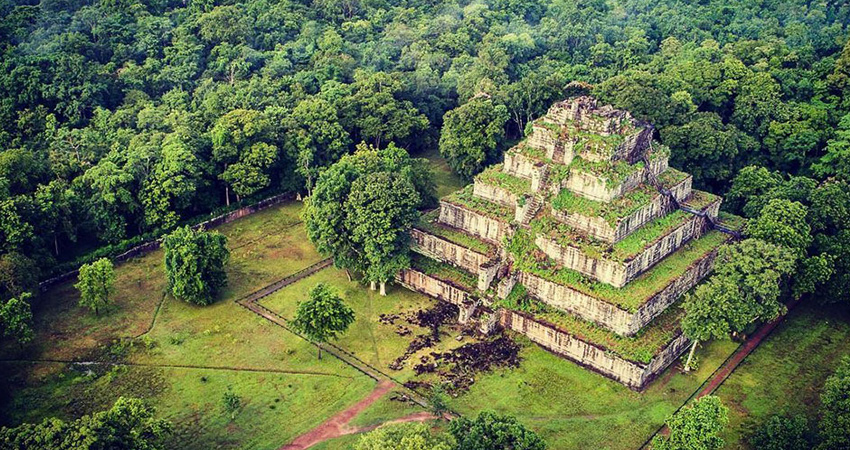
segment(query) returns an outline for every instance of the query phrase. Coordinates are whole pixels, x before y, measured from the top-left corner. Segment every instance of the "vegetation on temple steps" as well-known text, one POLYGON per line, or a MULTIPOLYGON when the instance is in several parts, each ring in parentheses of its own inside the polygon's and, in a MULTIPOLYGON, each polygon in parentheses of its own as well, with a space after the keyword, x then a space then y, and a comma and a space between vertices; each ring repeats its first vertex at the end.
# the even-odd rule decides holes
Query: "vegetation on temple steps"
POLYGON ((630 177, 644 169, 644 164, 642 160, 630 165, 626 160, 619 160, 612 161, 608 160, 596 161, 592 161, 577 155, 570 165, 570 170, 581 172, 597 177, 602 180, 607 188, 611 190, 617 189, 630 177))
POLYGON ((321 359, 321 344, 337 338, 340 334, 344 333, 355 320, 354 312, 342 299, 337 292, 325 284, 319 283, 310 290, 308 299, 298 303, 294 318, 290 322, 291 326, 317 344, 318 352, 318 358, 321 359))
POLYGON ((708 232, 699 239, 689 242, 642 274, 622 288, 615 288, 610 285, 592 280, 573 270, 557 267, 554 262, 539 251, 530 235, 523 230, 518 230, 507 244, 507 250, 513 255, 515 268, 553 282, 568 286, 578 291, 618 306, 630 312, 634 312, 650 298, 683 274, 696 263, 729 239, 728 235, 715 231, 708 232))
POLYGON ((227 275, 225 267, 231 255, 227 247, 227 238, 218 232, 196 231, 187 226, 177 229, 165 237, 163 242, 164 252, 164 265, 170 293, 176 298, 199 305, 209 305, 215 301, 220 290, 227 285, 227 275))
POLYGON ((477 276, 453 265, 446 263, 418 254, 413 254, 411 260, 411 268, 412 268, 435 278, 454 284, 470 292, 474 292, 477 288, 477 276))
POLYGON ((653 244, 690 220, 697 220, 693 215, 681 210, 677 210, 649 222, 612 246, 613 250, 612 255, 616 260, 627 261, 640 254, 642 250, 653 244))
POLYGON ((502 171, 502 165, 494 165, 484 170, 475 177, 476 182, 481 182, 485 184, 502 188, 517 196, 522 196, 530 193, 531 185, 530 181, 526 179, 513 176, 502 171))
POLYGON ((572 192, 567 189, 562 189, 551 201, 553 209, 569 213, 575 213, 590 217, 602 217, 610 226, 615 227, 619 221, 646 206, 659 195, 656 189, 648 184, 643 184, 610 202, 604 202, 588 199, 572 192))
POLYGON ((505 206, 476 197, 473 193, 473 185, 467 185, 466 187, 447 196, 441 200, 452 204, 456 204, 497 220, 508 223, 514 220, 515 211, 505 206))
POLYGON ((720 196, 707 192, 694 189, 689 197, 684 200, 684 204, 690 207, 698 210, 702 210, 714 203, 722 200, 720 196))
POLYGON ((484 254, 491 254, 495 249, 494 245, 464 231, 447 226, 436 221, 439 215, 439 210, 437 209, 422 215, 415 227, 419 229, 471 250, 484 254))

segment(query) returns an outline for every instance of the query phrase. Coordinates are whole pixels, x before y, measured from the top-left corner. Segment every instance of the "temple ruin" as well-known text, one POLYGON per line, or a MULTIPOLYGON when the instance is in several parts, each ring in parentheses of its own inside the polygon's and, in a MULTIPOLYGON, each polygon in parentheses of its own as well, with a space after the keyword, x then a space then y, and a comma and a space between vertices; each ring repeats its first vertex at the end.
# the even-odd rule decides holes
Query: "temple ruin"
POLYGON ((520 333, 549 350, 633 388, 641 389, 675 360, 689 345, 679 328, 679 298, 709 273, 718 247, 736 235, 737 218, 720 214, 721 197, 691 188, 691 176, 668 166, 669 149, 653 140, 653 128, 610 106, 598 106, 594 99, 584 96, 554 104, 545 116, 533 122, 527 138, 506 152, 503 163, 489 168, 476 176, 473 184, 440 200, 440 209, 427 213, 411 233, 415 255, 412 266, 398 275, 398 281, 408 288, 460 306, 460 321, 475 323, 486 333, 498 326, 520 333))

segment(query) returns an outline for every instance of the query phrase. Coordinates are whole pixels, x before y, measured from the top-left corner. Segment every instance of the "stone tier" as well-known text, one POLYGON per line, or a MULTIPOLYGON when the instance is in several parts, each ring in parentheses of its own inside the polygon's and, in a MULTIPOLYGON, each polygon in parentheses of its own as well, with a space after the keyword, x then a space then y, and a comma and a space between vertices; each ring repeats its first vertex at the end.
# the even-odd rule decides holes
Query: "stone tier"
POLYGON ((468 206, 444 200, 440 201, 440 211, 438 221, 441 223, 460 230, 494 244, 499 245, 503 242, 505 237, 511 232, 508 218, 498 218, 481 211, 475 210, 468 206))
POLYGON ((609 258, 603 255, 595 257, 590 255, 582 247, 574 245, 562 245, 556 240, 544 235, 538 234, 535 238, 535 243, 540 250, 562 267, 576 271, 603 283, 619 288, 624 287, 627 283, 641 275, 662 259, 676 251, 693 238, 698 238, 706 225, 705 219, 697 216, 690 216, 675 228, 649 242, 645 243, 643 247, 636 255, 622 261, 609 258))
POLYGON ((667 266, 657 266, 645 273, 622 289, 618 289, 608 286, 596 287, 591 283, 584 282, 582 286, 564 283, 542 275, 520 270, 517 281, 525 286, 529 295, 554 308, 574 314, 582 319, 596 323, 618 334, 625 336, 632 336, 706 276, 712 269, 717 247, 727 238, 714 231, 709 241, 700 242, 700 244, 711 243, 706 252, 689 252, 689 247, 683 247, 667 258, 679 257, 676 262, 680 268, 675 270, 667 266), (628 305, 616 300, 619 295, 642 298, 633 298, 628 305), (634 283, 642 282, 652 288, 639 287, 634 283))
POLYGON ((500 324, 505 328, 524 335, 534 342, 555 353, 623 384, 632 389, 641 390, 672 363, 687 349, 689 342, 683 334, 679 333, 656 353, 648 363, 636 362, 622 357, 591 340, 573 334, 556 325, 523 312, 501 309, 500 324))

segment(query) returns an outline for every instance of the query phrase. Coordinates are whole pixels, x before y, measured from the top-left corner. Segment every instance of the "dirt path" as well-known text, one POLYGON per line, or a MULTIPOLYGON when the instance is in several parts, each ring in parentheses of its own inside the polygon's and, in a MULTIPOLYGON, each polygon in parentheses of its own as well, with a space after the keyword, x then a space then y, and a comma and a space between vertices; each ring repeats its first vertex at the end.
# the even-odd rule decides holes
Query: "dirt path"
MULTIPOLYGON (((364 427, 352 427, 350 423, 356 416, 395 387, 394 383, 388 380, 384 380, 379 382, 375 389, 368 395, 350 407, 332 417, 312 430, 296 438, 290 443, 280 448, 280 450, 305 450, 324 441, 346 435, 365 432, 378 428, 381 424, 364 427)), ((418 412, 402 418, 386 422, 384 424, 393 423, 423 421, 433 419, 434 416, 426 412, 418 412)))
MULTIPOLYGON (((679 407, 673 414, 677 413, 693 399, 697 399, 713 393, 720 387, 739 366, 787 316, 787 313, 772 321, 764 324, 754 333, 748 337, 746 341, 740 345, 730 357, 702 384, 700 388, 679 407)), ((656 432, 652 434, 640 448, 642 449, 647 448, 648 445, 655 436, 660 434, 666 436, 669 432, 666 425, 662 425, 656 432)), ((799 299, 790 301, 786 306, 789 312, 798 305, 799 299)))

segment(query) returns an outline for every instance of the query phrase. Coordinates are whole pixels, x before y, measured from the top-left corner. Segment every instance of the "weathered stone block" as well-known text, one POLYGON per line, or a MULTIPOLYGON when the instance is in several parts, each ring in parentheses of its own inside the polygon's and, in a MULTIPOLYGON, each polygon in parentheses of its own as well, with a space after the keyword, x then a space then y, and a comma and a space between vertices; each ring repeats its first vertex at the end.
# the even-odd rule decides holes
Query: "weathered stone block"
POLYGON ((502 243, 506 235, 510 232, 508 224, 495 219, 465 208, 461 206, 441 201, 440 213, 438 221, 443 224, 457 228, 488 241, 498 244, 502 243))
POLYGON ((474 301, 466 291, 458 287, 414 269, 404 269, 396 277, 397 282, 407 288, 438 299, 461 307, 469 301, 474 301))
POLYGON ((412 249, 424 255, 459 267, 471 273, 477 273, 480 267, 489 261, 491 257, 456 244, 422 230, 415 228, 411 230, 412 249))
POLYGON ((508 190, 501 187, 485 183, 476 179, 474 183, 473 194, 477 197, 512 208, 516 207, 517 201, 517 196, 508 190))

